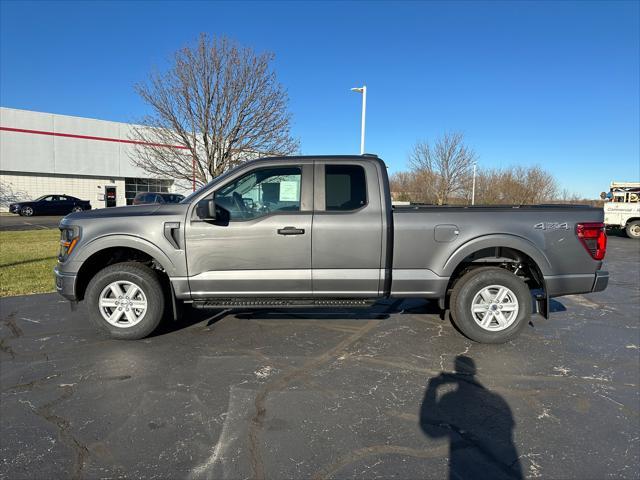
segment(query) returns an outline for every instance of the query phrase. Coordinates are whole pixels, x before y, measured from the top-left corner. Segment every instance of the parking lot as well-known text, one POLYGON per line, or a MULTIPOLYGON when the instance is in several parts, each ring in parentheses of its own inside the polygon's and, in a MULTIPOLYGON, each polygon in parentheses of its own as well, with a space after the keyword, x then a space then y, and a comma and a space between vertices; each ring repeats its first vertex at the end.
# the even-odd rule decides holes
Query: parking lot
POLYGON ((551 320, 535 316, 521 337, 505 345, 476 345, 460 335, 433 305, 420 302, 389 302, 367 310, 245 311, 187 311, 184 321, 166 325, 152 338, 133 342, 107 340, 89 324, 82 306, 75 312, 56 294, 0 299, 1 411, 1 478, 93 478, 116 477, 165 478, 445 478, 638 478, 640 472, 639 361, 640 331, 640 242, 611 236, 605 265, 612 275, 608 290, 597 294, 566 297, 554 301, 551 320))
POLYGON ((0 231, 17 231, 26 230, 49 229, 57 228, 62 216, 41 216, 23 217, 18 215, 6 214, 0 215, 0 231))

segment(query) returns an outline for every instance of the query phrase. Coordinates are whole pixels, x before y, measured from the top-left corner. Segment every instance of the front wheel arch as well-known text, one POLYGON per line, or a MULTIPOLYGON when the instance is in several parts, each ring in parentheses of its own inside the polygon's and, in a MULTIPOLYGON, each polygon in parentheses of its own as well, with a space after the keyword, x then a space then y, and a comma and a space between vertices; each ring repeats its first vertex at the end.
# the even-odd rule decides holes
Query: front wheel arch
POLYGON ((120 263, 131 262, 136 262, 149 267, 157 271, 164 287, 169 286, 169 279, 165 272, 161 270, 161 266, 156 259, 144 251, 129 247, 112 247, 96 251, 84 261, 76 276, 75 292, 76 298, 80 301, 84 299, 87 288, 93 277, 100 271, 108 266, 120 263))

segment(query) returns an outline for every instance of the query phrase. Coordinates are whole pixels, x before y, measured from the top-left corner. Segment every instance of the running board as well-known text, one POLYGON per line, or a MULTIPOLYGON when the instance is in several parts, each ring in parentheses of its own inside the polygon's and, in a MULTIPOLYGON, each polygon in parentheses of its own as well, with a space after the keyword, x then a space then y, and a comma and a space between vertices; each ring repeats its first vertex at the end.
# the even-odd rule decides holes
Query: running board
POLYGON ((193 301, 192 306, 196 308, 206 309, 211 308, 311 308, 346 307, 350 308, 357 307, 369 307, 375 304, 378 299, 356 299, 340 298, 336 299, 324 298, 313 299, 305 298, 301 299, 293 298, 214 298, 216 299, 199 300, 193 301))

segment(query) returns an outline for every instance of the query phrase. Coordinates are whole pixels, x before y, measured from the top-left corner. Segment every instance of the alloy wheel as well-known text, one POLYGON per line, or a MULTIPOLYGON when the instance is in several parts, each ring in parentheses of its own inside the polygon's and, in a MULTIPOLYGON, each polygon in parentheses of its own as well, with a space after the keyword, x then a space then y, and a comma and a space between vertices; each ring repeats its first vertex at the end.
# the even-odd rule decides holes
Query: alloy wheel
POLYGON ((480 327, 488 331, 494 332, 504 330, 513 324, 518 316, 519 308, 519 304, 515 293, 505 286, 499 285, 491 285, 481 289, 474 297, 471 306, 472 317, 480 327))
POLYGON ((101 314, 106 321, 112 325, 121 328, 126 328, 131 327, 139 323, 145 316, 147 309, 147 300, 145 294, 139 286, 129 281, 115 281, 105 287, 102 291, 100 295, 98 304, 101 314))

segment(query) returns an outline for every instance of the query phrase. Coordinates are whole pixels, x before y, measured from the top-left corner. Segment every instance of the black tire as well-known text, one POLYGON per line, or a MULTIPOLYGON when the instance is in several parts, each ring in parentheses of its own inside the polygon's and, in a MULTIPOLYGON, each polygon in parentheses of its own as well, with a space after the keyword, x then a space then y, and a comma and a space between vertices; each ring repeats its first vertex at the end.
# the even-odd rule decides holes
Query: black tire
POLYGON ((74 206, 71 211, 72 213, 75 212, 82 212, 83 210, 83 208, 79 206, 74 206))
POLYGON ((633 239, 640 240, 640 221, 638 220, 634 220, 627 223, 625 228, 626 234, 629 238, 633 239))
MULTIPOLYGON (((530 319, 532 311, 532 300, 529 288, 518 276, 504 269, 495 267, 483 267, 472 270, 461 278, 455 285, 450 300, 450 308, 452 320, 456 327, 466 336, 470 339, 482 343, 505 343, 518 335, 530 319), (491 286, 502 286, 510 290, 510 295, 514 295, 517 300, 518 311, 513 313, 515 319, 504 330, 491 331, 482 327, 472 312, 472 304, 477 295, 486 288, 491 286)), ((501 307, 497 302, 496 309, 501 307)), ((497 320, 491 320, 497 325, 497 320)))
POLYGON ((20 209, 20 216, 24 216, 29 217, 33 216, 35 212, 33 208, 29 206, 25 206, 20 209))
POLYGON ((109 333, 112 338, 134 340, 146 337, 156 329, 163 317, 165 309, 165 300, 162 286, 158 275, 150 268, 137 262, 125 262, 111 265, 99 271, 91 280, 87 288, 85 298, 91 320, 101 329, 109 333), (131 326, 125 327, 116 326, 110 323, 103 317, 99 304, 100 296, 107 286, 117 281, 130 282, 138 286, 146 298, 146 311, 139 322, 131 326))

